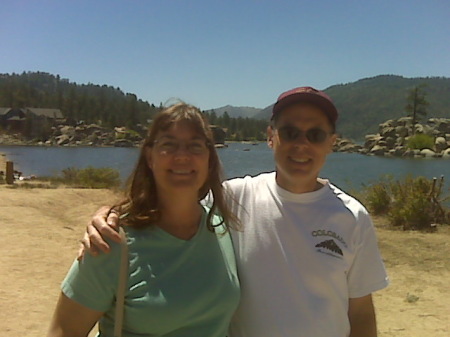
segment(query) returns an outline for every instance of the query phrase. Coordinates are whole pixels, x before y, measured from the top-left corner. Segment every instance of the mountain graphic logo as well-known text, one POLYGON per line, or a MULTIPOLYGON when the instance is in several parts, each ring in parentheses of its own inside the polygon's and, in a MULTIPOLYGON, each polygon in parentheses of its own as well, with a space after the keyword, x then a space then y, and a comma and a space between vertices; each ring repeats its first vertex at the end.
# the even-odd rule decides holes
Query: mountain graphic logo
POLYGON ((343 253, 339 246, 336 244, 334 240, 330 239, 325 241, 324 241, 317 244, 315 247, 322 248, 324 248, 330 251, 340 255, 343 256, 343 253))

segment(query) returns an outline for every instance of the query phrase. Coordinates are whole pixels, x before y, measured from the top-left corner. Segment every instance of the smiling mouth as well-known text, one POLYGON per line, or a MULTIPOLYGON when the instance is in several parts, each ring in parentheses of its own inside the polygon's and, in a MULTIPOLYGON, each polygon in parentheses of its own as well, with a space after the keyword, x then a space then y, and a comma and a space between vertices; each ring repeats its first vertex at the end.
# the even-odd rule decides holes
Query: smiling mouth
POLYGON ((188 175, 194 172, 193 170, 170 170, 170 172, 178 175, 188 175))
POLYGON ((290 160, 296 163, 298 163, 302 164, 307 163, 311 161, 311 159, 307 158, 296 158, 290 157, 290 160))

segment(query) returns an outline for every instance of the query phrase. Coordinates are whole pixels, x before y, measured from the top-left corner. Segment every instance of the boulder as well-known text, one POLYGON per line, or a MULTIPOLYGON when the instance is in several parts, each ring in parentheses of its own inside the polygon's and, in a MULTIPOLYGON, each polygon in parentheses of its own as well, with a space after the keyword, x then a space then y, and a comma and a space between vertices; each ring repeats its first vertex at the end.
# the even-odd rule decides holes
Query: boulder
POLYGON ((399 157, 403 156, 406 150, 406 148, 402 146, 396 146, 394 149, 390 150, 391 154, 394 156, 399 157))
POLYGON ((116 147, 132 147, 134 146, 133 142, 130 141, 126 139, 117 139, 119 140, 115 140, 113 145, 116 147))
POLYGON ((382 128, 380 124, 380 135, 386 138, 389 137, 395 137, 396 135, 396 128, 389 126, 383 127, 382 128))
POLYGON ((388 128, 393 128, 395 125, 395 121, 393 120, 388 120, 383 123, 379 124, 379 133, 382 134, 382 130, 388 128))
POLYGON ((446 139, 443 137, 437 137, 435 140, 435 148, 437 153, 444 151, 448 147, 446 139))
POLYGON ((429 149, 423 149, 420 151, 420 155, 422 155, 424 157, 429 157, 429 158, 437 156, 435 155, 437 154, 433 151, 429 149))
POLYGON ((364 147, 368 149, 371 149, 382 137, 378 134, 379 135, 370 134, 365 136, 365 140, 364 147))
POLYGON ((375 145, 372 149, 371 147, 370 153, 376 155, 384 155, 387 151, 388 149, 384 146, 379 145, 375 145))
POLYGON ((408 136, 408 128, 405 127, 400 125, 395 128, 396 135, 399 137, 404 137, 408 136))
POLYGON ((398 125, 402 125, 406 127, 411 127, 412 125, 412 117, 402 117, 397 120, 398 124, 398 125))
POLYGON ((59 146, 68 145, 70 142, 70 138, 67 134, 63 134, 55 138, 56 142, 57 145, 59 146))
POLYGON ((416 123, 414 127, 415 131, 415 134, 423 134, 424 132, 424 126, 421 124, 417 123, 417 125, 416 123))
POLYGON ((442 158, 450 159, 450 148, 448 148, 442 152, 442 158))
POLYGON ((393 136, 386 137, 385 141, 386 145, 389 149, 391 149, 395 146, 396 142, 396 138, 394 138, 395 136, 395 134, 393 138, 393 136))
POLYGON ((340 152, 359 152, 361 146, 356 144, 351 143, 347 143, 339 147, 338 150, 340 152))
POLYGON ((75 128, 71 126, 66 125, 62 127, 61 126, 60 131, 62 135, 66 135, 70 137, 73 137, 75 134, 75 128))

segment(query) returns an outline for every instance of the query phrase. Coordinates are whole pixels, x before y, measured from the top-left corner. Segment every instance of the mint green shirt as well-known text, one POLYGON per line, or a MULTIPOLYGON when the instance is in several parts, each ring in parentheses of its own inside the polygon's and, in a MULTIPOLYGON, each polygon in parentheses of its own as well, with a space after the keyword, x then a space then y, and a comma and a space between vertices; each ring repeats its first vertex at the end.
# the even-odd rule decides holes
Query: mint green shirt
MULTIPOLYGON (((128 240, 130 266, 129 271, 128 290, 125 296, 125 307, 123 337, 163 336, 178 337, 227 337, 229 323, 239 301, 240 292, 231 238, 229 234, 221 235, 210 232, 205 225, 206 213, 204 213, 199 229, 195 236, 188 241, 179 239, 156 227, 139 230, 128 227, 125 228, 128 240)), ((110 242, 111 252, 95 258, 87 254, 82 262, 75 261, 62 284, 62 291, 68 297, 86 307, 105 313, 99 322, 99 336, 113 336, 115 303, 115 297, 118 281, 120 254, 120 245, 110 242)), ((223 227, 218 227, 215 232, 223 232, 223 227)), ((219 218, 215 217, 214 222, 219 224, 219 218)))

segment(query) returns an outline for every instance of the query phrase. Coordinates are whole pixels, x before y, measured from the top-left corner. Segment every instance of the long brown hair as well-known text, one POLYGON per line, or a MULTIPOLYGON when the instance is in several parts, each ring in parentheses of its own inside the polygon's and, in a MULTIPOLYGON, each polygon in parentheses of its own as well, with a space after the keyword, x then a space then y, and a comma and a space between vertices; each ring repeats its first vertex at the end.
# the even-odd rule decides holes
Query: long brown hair
POLYGON ((149 129, 146 137, 141 147, 138 162, 128 181, 125 198, 113 207, 119 209, 121 214, 128 214, 123 220, 127 225, 143 228, 153 225, 160 217, 160 213, 156 183, 152 171, 148 166, 146 156, 146 148, 153 146, 158 131, 165 131, 178 122, 187 121, 195 131, 206 139, 206 144, 209 151, 208 178, 199 191, 198 196, 199 201, 205 198, 210 190, 213 196, 213 202, 207 217, 207 225, 209 230, 214 231, 212 220, 213 214, 218 212, 222 218, 226 228, 239 226, 239 222, 226 203, 226 199, 233 201, 230 195, 225 196, 226 191, 222 187, 223 176, 221 163, 215 147, 212 132, 208 122, 199 109, 194 106, 181 102, 170 106, 157 113, 149 129))

